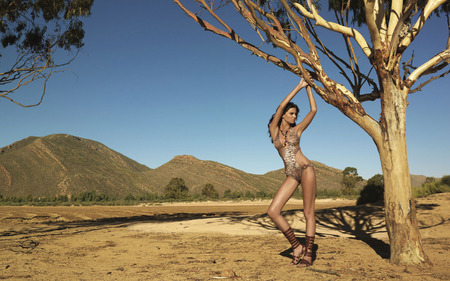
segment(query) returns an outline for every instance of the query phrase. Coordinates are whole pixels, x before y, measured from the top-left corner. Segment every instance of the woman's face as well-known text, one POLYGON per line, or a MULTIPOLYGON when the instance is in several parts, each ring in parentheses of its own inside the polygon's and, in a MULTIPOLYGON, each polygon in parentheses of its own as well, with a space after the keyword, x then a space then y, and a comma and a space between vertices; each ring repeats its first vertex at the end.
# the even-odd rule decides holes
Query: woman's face
POLYGON ((283 116, 282 118, 289 124, 291 124, 295 123, 297 116, 297 112, 296 108, 290 108, 283 116))

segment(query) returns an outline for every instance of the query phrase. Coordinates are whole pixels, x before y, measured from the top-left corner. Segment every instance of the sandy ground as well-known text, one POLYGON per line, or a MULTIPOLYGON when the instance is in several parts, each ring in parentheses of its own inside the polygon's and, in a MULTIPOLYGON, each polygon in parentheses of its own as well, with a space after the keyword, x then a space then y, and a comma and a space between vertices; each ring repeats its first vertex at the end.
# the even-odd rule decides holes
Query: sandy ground
MULTIPOLYGON (((394 266, 389 263, 389 246, 381 206, 356 206, 353 200, 318 200, 316 216, 318 225, 316 239, 317 259, 311 268, 301 269, 288 265, 290 258, 290 245, 274 226, 265 214, 270 201, 240 202, 212 202, 111 207, 107 206, 73 207, 0 207, 0 280, 216 280, 227 279, 250 280, 450 280, 450 222, 450 193, 430 196, 417 201, 418 218, 425 250, 433 263, 433 267, 421 266, 394 266)), ((292 224, 298 237, 302 240, 304 229, 301 201, 291 199, 284 210, 284 214, 292 224)))

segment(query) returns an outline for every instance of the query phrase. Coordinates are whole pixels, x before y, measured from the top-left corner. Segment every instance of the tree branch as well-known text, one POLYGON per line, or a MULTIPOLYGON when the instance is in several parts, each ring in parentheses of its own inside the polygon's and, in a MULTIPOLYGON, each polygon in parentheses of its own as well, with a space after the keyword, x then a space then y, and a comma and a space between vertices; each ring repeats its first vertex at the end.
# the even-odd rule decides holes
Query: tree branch
POLYGON ((409 91, 409 94, 414 93, 418 91, 421 91, 424 86, 425 86, 434 80, 441 78, 445 76, 450 73, 450 70, 448 70, 440 75, 433 77, 423 83, 422 83, 415 89, 409 91))
POLYGON ((429 0, 426 5, 421 14, 419 18, 411 29, 407 36, 401 41, 398 47, 399 51, 407 48, 415 38, 421 30, 426 21, 433 11, 446 2, 448 0, 429 0))
POLYGON ((331 22, 325 20, 318 14, 315 15, 307 11, 302 5, 298 3, 294 3, 293 5, 307 18, 315 20, 317 26, 320 26, 332 31, 340 33, 354 38, 364 53, 368 58, 372 56, 372 49, 368 45, 364 37, 356 30, 352 28, 347 27, 331 22))
POLYGON ((371 38, 373 45, 374 51, 378 50, 382 51, 382 46, 381 42, 380 35, 379 27, 377 26, 375 14, 375 0, 366 0, 364 1, 365 5, 365 11, 366 21, 371 38))
POLYGON ((381 42, 385 44, 387 39, 387 29, 385 12, 384 5, 384 1, 382 0, 377 0, 375 4, 375 7, 374 11, 376 20, 376 24, 378 27, 380 35, 380 38, 381 42))
POLYGON ((270 62, 293 73, 297 74, 298 71, 296 66, 286 62, 272 55, 266 53, 261 50, 253 45, 249 43, 244 40, 232 29, 229 33, 217 28, 209 23, 203 20, 199 17, 190 11, 183 5, 177 0, 173 1, 190 17, 200 25, 207 31, 211 32, 234 41, 257 56, 262 58, 268 62, 270 62))
POLYGON ((409 88, 411 88, 414 83, 423 75, 433 73, 447 66, 448 64, 449 63, 446 61, 450 59, 450 49, 446 49, 438 54, 422 65, 413 71, 405 81, 405 85, 409 88), (443 63, 440 65, 438 64, 443 63))
POLYGON ((387 35, 388 42, 391 42, 393 33, 402 14, 403 4, 403 0, 392 0, 391 9, 389 20, 389 23, 387 35))
POLYGON ((292 17, 298 28, 300 32, 299 33, 300 35, 304 40, 307 45, 309 50, 309 54, 314 57, 314 59, 318 60, 318 55, 315 47, 312 43, 311 39, 307 30, 302 20, 291 8, 288 4, 286 0, 280 0, 280 1, 290 17, 292 17))
POLYGON ((375 100, 380 98, 381 96, 380 91, 377 89, 372 92, 372 93, 360 95, 358 98, 358 99, 360 102, 371 101, 375 101, 375 100))
MULTIPOLYGON (((394 29, 391 37, 389 53, 388 65, 387 69, 392 70, 394 66, 398 64, 400 60, 401 56, 397 56, 399 44, 400 37, 400 33, 405 25, 405 21, 411 17, 412 11, 418 0, 413 0, 408 2, 405 8, 401 14, 394 29)), ((400 52, 404 51, 400 48, 400 52)))
POLYGON ((47 82, 53 73, 64 71, 64 70, 55 71, 55 69, 68 65, 77 57, 78 52, 67 62, 59 64, 54 64, 53 57, 57 47, 55 42, 46 53, 34 56, 29 56, 29 53, 21 54, 9 71, 0 74, 1 77, 0 82, 1 85, 7 85, 17 80, 17 84, 12 88, 0 91, 0 97, 8 100, 22 107, 31 107, 38 106, 42 101, 46 93, 46 88, 47 82), (40 79, 44 79, 43 86, 43 91, 38 102, 34 104, 25 104, 17 101, 9 96, 20 88, 40 79))
MULTIPOLYGON (((381 130, 378 122, 366 113, 359 100, 343 85, 329 78, 325 72, 318 58, 313 56, 316 52, 316 47, 310 40, 308 31, 304 25, 303 20, 290 9, 286 9, 288 15, 295 21, 298 26, 299 34, 310 48, 309 54, 302 51, 300 47, 292 41, 286 33, 290 31, 290 27, 284 27, 272 11, 265 11, 260 4, 250 0, 231 0, 237 10, 253 27, 265 32, 268 41, 292 55, 296 62, 296 65, 291 65, 273 56, 269 55, 248 43, 238 36, 234 30, 228 32, 217 28, 186 9, 179 0, 174 1, 183 11, 206 30, 234 41, 255 54, 279 66, 305 78, 309 84, 323 100, 337 108, 366 131, 375 139, 381 137, 381 130), (304 68, 304 65, 311 67, 316 78, 323 86, 323 88, 318 86, 307 74, 312 74, 304 68)), ((355 38, 355 35, 359 35, 363 40, 359 40, 359 45, 363 41, 366 45, 362 48, 371 54, 371 50, 361 35, 354 30, 349 28, 345 28, 340 32, 355 38)), ((211 8, 208 13, 215 12, 211 8)), ((341 26, 333 23, 332 26, 341 26)), ((286 0, 283 4, 287 5, 286 0)))

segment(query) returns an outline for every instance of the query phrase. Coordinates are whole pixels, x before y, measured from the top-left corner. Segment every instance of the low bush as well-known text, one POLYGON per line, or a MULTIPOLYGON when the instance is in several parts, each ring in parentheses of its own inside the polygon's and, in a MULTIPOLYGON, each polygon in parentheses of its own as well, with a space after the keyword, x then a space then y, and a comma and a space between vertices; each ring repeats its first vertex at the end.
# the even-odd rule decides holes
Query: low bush
POLYGON ((427 196, 432 194, 439 193, 450 192, 450 185, 446 184, 450 181, 450 176, 444 176, 441 180, 427 183, 424 184, 420 187, 416 187, 412 188, 413 195, 415 198, 419 198, 427 196))

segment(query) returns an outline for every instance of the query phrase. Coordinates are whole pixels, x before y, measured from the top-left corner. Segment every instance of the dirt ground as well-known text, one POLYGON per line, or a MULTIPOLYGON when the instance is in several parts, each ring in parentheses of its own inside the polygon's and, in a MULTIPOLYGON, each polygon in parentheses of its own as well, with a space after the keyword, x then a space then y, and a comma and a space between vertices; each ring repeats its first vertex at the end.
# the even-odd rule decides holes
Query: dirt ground
MULTIPOLYGON (((0 280, 216 280, 226 279, 249 280, 450 280, 450 222, 450 193, 434 195, 417 200, 418 220, 425 250, 434 266, 394 266, 389 263, 389 247, 381 206, 355 206, 355 202, 350 200, 317 200, 317 234, 316 239, 317 259, 311 268, 301 269, 288 265, 290 261, 290 245, 274 226, 265 214, 270 201, 236 202, 213 202, 133 206, 51 207, 0 207, 0 280)), ((304 224, 301 201, 291 200, 284 210, 284 214, 292 224, 297 235, 301 240, 304 235, 304 224)))

